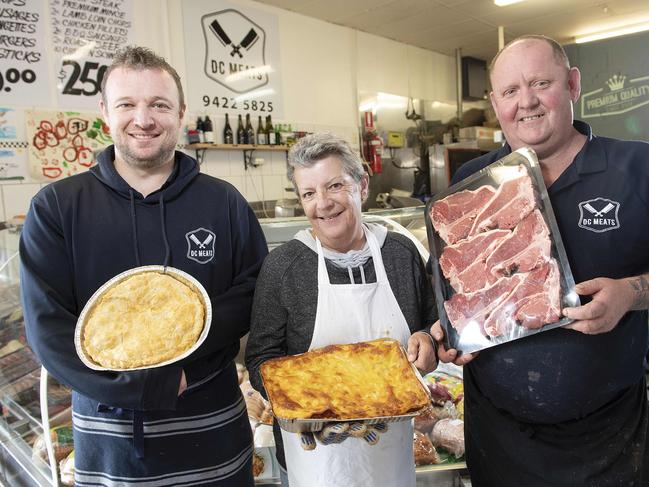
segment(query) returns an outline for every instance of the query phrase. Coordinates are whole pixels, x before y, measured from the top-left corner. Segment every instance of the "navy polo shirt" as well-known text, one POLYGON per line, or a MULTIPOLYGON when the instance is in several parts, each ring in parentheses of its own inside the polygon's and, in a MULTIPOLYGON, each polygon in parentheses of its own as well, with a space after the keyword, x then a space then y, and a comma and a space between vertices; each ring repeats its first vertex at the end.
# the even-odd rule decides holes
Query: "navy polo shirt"
MULTIPOLYGON (((548 331, 484 350, 469 365, 478 389, 497 408, 508 412, 521 421, 535 423, 555 423, 582 418, 612 400, 642 378, 647 347, 647 311, 634 311, 626 314, 613 331, 596 335, 589 335, 561 328, 548 331)), ((595 137, 587 124, 575 120, 574 127, 589 138, 566 171, 547 189, 575 281, 579 282, 598 277, 620 278, 633 276, 649 272, 649 143, 622 141, 601 137, 595 137)), ((507 146, 464 164, 456 172, 453 182, 457 182, 510 153, 512 148, 507 146)))

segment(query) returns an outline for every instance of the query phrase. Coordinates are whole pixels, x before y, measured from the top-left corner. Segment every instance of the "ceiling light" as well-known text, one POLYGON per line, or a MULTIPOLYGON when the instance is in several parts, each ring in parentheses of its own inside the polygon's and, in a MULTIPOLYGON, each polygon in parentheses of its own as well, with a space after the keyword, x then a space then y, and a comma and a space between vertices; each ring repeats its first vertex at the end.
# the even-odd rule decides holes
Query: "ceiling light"
POLYGON ((583 43, 590 42, 607 38, 630 34, 644 31, 649 30, 649 23, 643 23, 619 28, 603 32, 597 33, 576 37, 575 40, 576 43, 583 43))
POLYGON ((525 0, 494 0, 493 4, 494 3, 497 6, 501 7, 506 6, 524 1, 525 0))

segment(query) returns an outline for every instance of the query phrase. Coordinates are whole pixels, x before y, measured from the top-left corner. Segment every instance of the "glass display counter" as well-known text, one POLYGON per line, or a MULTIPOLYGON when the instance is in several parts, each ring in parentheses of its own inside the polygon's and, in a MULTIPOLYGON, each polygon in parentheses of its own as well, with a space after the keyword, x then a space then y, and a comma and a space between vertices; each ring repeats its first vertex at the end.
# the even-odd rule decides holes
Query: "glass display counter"
MULTIPOLYGON (((46 486, 61 485, 58 478, 53 475, 43 437, 43 417, 50 418, 47 429, 64 427, 71 422, 70 390, 50 377, 47 383, 47 406, 41 415, 40 384, 42 368, 26 343, 22 309, 20 301, 18 244, 19 234, 11 229, 1 229, 0 234, 0 406, 2 410, 0 421, 0 486, 46 486)), ((381 223, 389 229, 406 235, 414 241, 424 260, 429 259, 423 206, 393 210, 383 210, 363 214, 365 221, 381 223)), ((271 249, 291 239, 296 232, 310 225, 305 217, 279 219, 262 219, 260 222, 271 249)), ((459 470, 465 467, 464 463, 460 464, 417 467, 418 487, 431 485, 452 487, 459 484, 459 470)), ((258 485, 280 485, 277 478, 257 481, 258 485)), ((57 464, 64 452, 57 448, 53 451, 57 464)))

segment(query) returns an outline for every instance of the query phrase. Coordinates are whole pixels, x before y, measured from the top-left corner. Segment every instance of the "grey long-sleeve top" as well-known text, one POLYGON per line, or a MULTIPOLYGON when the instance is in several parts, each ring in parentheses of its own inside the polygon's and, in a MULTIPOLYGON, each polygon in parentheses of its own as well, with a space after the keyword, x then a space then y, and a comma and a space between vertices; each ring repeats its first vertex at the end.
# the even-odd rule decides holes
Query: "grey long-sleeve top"
MULTIPOLYGON (((313 335, 317 306, 318 291, 317 274, 317 254, 298 240, 292 240, 270 252, 265 261, 257 281, 253 304, 251 328, 246 351, 246 363, 252 385, 266 397, 259 371, 261 364, 270 358, 307 352, 313 335)), ((381 253, 389 283, 411 331, 426 329, 438 318, 432 287, 421 258, 415 246, 407 237, 388 231, 381 253)), ((349 284, 350 280, 348 270, 337 267, 327 261, 327 270, 332 284, 349 284)), ((363 265, 366 282, 377 282, 372 257, 363 265)), ((277 457, 280 464, 285 465, 281 436, 276 425, 274 429, 277 451, 277 457)), ((357 267, 352 271, 357 284, 361 282, 360 271, 357 267)))

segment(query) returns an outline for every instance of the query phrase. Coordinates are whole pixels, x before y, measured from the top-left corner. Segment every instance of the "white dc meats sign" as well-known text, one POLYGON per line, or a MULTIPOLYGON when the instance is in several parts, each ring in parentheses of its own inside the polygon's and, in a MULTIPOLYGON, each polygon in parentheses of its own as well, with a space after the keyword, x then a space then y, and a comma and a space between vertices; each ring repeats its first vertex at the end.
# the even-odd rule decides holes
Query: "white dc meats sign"
POLYGON ((224 2, 196 0, 183 2, 186 62, 187 66, 188 100, 190 111, 212 113, 250 113, 254 115, 272 115, 281 118, 282 104, 277 19, 275 15, 241 6, 231 6, 224 2))

